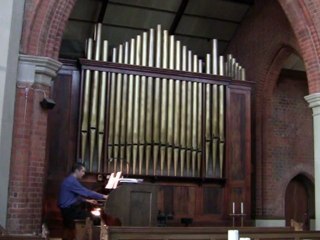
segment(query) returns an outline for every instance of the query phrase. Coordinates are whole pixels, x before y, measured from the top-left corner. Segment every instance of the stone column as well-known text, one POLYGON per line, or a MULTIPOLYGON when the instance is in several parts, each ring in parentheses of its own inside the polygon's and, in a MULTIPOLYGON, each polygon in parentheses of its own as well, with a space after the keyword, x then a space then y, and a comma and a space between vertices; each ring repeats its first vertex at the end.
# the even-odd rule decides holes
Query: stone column
POLYGON ((0 226, 6 228, 8 196, 9 174, 10 166, 12 142, 13 120, 17 73, 18 57, 19 52, 24 10, 24 0, 1 0, 0 17, 0 27, 1 31, 0 36, 0 44, 1 48, 0 61, 0 157, 1 155, 0 164, 0 226))
POLYGON ((42 221, 42 212, 45 182, 47 171, 46 153, 47 139, 47 124, 48 110, 41 107, 40 102, 46 97, 50 97, 51 83, 62 63, 50 58, 38 56, 20 55, 19 60, 15 102, 14 123, 11 161, 10 170, 10 177, 8 206, 7 229, 9 233, 17 233, 30 234, 40 232, 42 221))
POLYGON ((320 230, 320 187, 319 189, 320 183, 320 93, 314 93, 307 96, 305 96, 305 100, 309 103, 309 107, 312 108, 313 114, 313 118, 314 140, 314 174, 315 184, 314 182, 315 188, 315 230, 320 230))

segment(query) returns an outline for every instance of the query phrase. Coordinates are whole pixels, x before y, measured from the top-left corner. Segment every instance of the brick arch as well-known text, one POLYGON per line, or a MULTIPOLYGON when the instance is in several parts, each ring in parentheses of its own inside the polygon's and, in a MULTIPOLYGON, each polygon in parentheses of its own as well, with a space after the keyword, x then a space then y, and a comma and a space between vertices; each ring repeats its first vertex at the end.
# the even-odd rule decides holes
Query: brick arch
POLYGON ((314 218, 315 214, 315 200, 314 194, 315 196, 314 190, 315 192, 314 178, 308 173, 299 171, 294 175, 289 178, 285 187, 284 199, 285 203, 285 215, 287 226, 289 226, 290 219, 294 216, 301 219, 294 219, 297 221, 303 222, 305 226, 303 226, 305 230, 310 230, 310 218, 314 218), (293 196, 293 188, 296 196, 293 196), (302 196, 302 198, 300 197, 297 198, 297 196, 302 196), (306 201, 300 201, 304 199, 306 201))
POLYGON ((313 168, 308 166, 307 168, 304 164, 299 164, 295 166, 294 167, 291 172, 286 172, 283 177, 284 181, 279 184, 281 185, 280 188, 281 189, 279 192, 280 197, 284 200, 286 190, 290 182, 295 178, 299 176, 304 178, 312 185, 314 185, 315 182, 313 174, 313 168))
POLYGON ((276 53, 270 65, 266 75, 264 79, 264 81, 262 81, 262 92, 264 93, 262 99, 262 104, 267 102, 271 97, 273 92, 274 86, 275 88, 280 73, 284 63, 289 56, 293 53, 297 53, 296 52, 292 47, 285 45, 280 48, 276 53))
POLYGON ((287 179, 286 177, 286 183, 285 181, 284 185, 286 189, 291 180, 297 177, 302 177, 311 184, 315 185, 313 184, 315 183, 314 179, 314 176, 309 172, 305 171, 301 171, 301 169, 295 169, 295 171, 291 173, 288 177, 287 179))
MULTIPOLYGON (((269 66, 267 72, 265 76, 261 81, 261 91, 260 104, 260 108, 264 110, 260 111, 261 131, 261 147, 262 155, 261 164, 261 168, 258 174, 261 178, 261 207, 265 208, 266 203, 265 202, 267 192, 266 187, 269 182, 265 179, 272 179, 266 175, 267 163, 263 156, 267 155, 267 146, 269 142, 269 139, 267 135, 268 131, 267 127, 268 125, 265 120, 268 119, 268 115, 270 114, 270 110, 272 95, 277 83, 283 65, 286 60, 295 50, 291 47, 287 45, 284 45, 275 53, 269 66)), ((277 197, 280 200, 277 200, 281 202, 282 197, 280 193, 277 197)), ((280 186, 279 190, 282 188, 280 186)))
POLYGON ((31 0, 26 2, 24 16, 24 22, 21 43, 21 52, 25 54, 51 57, 51 58, 57 59, 58 57, 62 38, 65 27, 72 9, 76 2, 76 0, 53 0, 47 1, 31 0))
POLYGON ((320 37, 319 39, 320 31, 320 1, 316 0, 304 1, 293 1, 285 0, 287 1, 278 0, 290 23, 296 37, 301 50, 301 54, 303 58, 306 68, 308 79, 309 94, 310 93, 320 92, 320 73, 319 69, 320 61, 320 37))
POLYGON ((270 132, 268 119, 270 119, 272 115, 272 101, 275 89, 276 89, 280 73, 287 58, 293 53, 300 56, 296 49, 291 46, 283 45, 274 55, 265 76, 262 80, 260 108, 263 110, 260 112, 261 116, 260 120, 261 122, 261 152, 262 150, 261 168, 259 172, 261 175, 261 184, 262 188, 261 195, 261 208, 267 208, 275 202, 279 203, 275 209, 272 205, 273 210, 280 214, 284 203, 284 197, 287 181, 303 169, 311 176, 312 170, 309 165, 305 164, 298 165, 285 172, 283 176, 284 182, 277 182, 273 180, 273 175, 267 171, 270 167, 270 163, 272 162, 272 158, 265 158, 265 156, 269 156, 270 154, 268 147, 272 147, 271 138, 269 134, 270 132), (272 184, 275 186, 272 191, 268 190, 268 185, 272 184), (272 194, 276 192, 279 193, 275 196, 272 194))

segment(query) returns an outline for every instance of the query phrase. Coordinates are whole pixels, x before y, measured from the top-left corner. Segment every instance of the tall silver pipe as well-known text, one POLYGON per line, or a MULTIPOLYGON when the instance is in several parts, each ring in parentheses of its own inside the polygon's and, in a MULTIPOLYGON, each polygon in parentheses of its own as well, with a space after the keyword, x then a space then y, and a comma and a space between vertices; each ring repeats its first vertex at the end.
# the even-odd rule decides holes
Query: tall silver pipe
MULTIPOLYGON (((135 75, 134 84, 134 100, 133 105, 134 103, 133 122, 133 160, 132 173, 136 175, 136 169, 138 154, 139 133, 139 123, 140 103, 140 77, 139 75, 135 75)), ((135 65, 140 65, 141 63, 141 37, 139 34, 136 38, 136 48, 135 61, 135 65)))
MULTIPOLYGON (((155 80, 154 105, 153 103, 154 110, 154 114, 153 127, 154 131, 153 136, 154 147, 153 152, 153 174, 156 175, 158 170, 158 162, 160 139, 160 126, 161 128, 160 122, 161 124, 160 115, 160 102, 161 104, 160 98, 161 94, 160 87, 161 85, 160 78, 156 78, 155 80)), ((157 25, 156 42, 156 47, 155 66, 158 68, 162 67, 161 66, 161 58, 162 48, 161 50, 162 36, 161 25, 157 25)))
MULTIPOLYGON (((180 164, 180 175, 184 177, 185 166, 186 152, 187 144, 186 133, 187 127, 186 129, 187 119, 187 108, 188 104, 187 97, 187 83, 186 81, 182 81, 181 92, 181 115, 180 136, 181 145, 180 164)), ((182 50, 182 71, 186 71, 187 69, 187 47, 183 45, 182 50)))
POLYGON ((212 73, 213 75, 217 75, 218 73, 218 52, 217 39, 213 39, 212 42, 212 73))
MULTIPOLYGON (((132 170, 131 163, 132 165, 132 155, 133 135, 133 111, 134 103, 133 99, 134 83, 134 77, 133 75, 129 75, 128 86, 128 100, 127 119, 128 117, 127 124, 127 130, 126 139, 127 143, 126 156, 127 164, 128 168, 132 170)), ((129 62, 132 66, 133 65, 135 60, 135 47, 136 43, 134 38, 132 38, 130 44, 130 55, 129 62)))
POLYGON ((219 56, 219 74, 220 76, 224 76, 225 74, 224 65, 225 67, 224 60, 224 56, 219 56))
MULTIPOLYGON (((146 103, 146 153, 145 157, 146 167, 145 167, 147 176, 149 174, 150 162, 153 163, 153 159, 151 162, 151 153, 152 145, 151 147, 152 139, 152 132, 153 134, 152 125, 152 117, 154 113, 153 104, 153 88, 154 86, 152 77, 148 77, 147 82, 146 103)), ((154 29, 151 28, 149 32, 148 51, 148 66, 153 68, 154 64, 154 33, 155 35, 154 29)))
MULTIPOLYGON (((98 136, 98 161, 97 168, 98 172, 101 172, 101 167, 103 152, 104 133, 105 123, 106 95, 107 77, 107 73, 102 71, 101 75, 100 90, 100 102, 99 107, 98 136)), ((108 52, 108 41, 106 40, 104 41, 103 42, 103 48, 102 61, 107 62, 108 52)))
MULTIPOLYGON (((85 160, 87 147, 88 130, 89 112, 89 103, 90 89, 91 73, 90 69, 85 71, 84 86, 83 107, 82 115, 81 134, 81 156, 83 160, 85 160)), ((92 59, 93 39, 89 37, 87 44, 87 59, 91 60, 92 59)))

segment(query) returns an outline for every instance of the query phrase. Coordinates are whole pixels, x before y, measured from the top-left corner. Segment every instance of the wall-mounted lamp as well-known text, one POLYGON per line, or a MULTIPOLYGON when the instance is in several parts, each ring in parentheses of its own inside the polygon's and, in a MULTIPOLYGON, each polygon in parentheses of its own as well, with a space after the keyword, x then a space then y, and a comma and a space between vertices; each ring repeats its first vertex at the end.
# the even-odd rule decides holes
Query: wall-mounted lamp
POLYGON ((54 100, 49 98, 44 97, 42 101, 40 101, 40 104, 43 109, 53 109, 56 104, 54 100))

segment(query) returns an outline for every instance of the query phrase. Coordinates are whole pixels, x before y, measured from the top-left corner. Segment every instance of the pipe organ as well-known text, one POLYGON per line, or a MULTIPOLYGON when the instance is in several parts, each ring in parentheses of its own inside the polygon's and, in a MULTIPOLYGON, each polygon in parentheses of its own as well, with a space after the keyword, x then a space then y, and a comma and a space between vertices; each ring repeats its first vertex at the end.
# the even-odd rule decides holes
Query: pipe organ
POLYGON ((148 70, 151 74, 135 74, 129 71, 105 70, 94 70, 87 68, 83 71, 81 97, 81 116, 79 134, 79 156, 87 164, 89 172, 111 172, 120 170, 128 174, 140 175, 224 178, 226 152, 226 123, 227 105, 226 96, 227 92, 226 81, 213 81, 206 79, 206 75, 222 76, 226 79, 245 80, 245 69, 237 63, 230 53, 226 58, 218 55, 217 39, 212 40, 212 52, 205 55, 205 59, 201 59, 166 30, 162 29, 160 25, 112 49, 112 56, 108 59, 108 41, 101 39, 101 24, 96 24, 94 38, 89 38, 86 45, 86 58, 90 60, 115 63, 124 69, 128 66, 135 65, 148 70), (152 74, 152 69, 171 70, 185 72, 192 76, 187 79, 166 75, 152 74))

